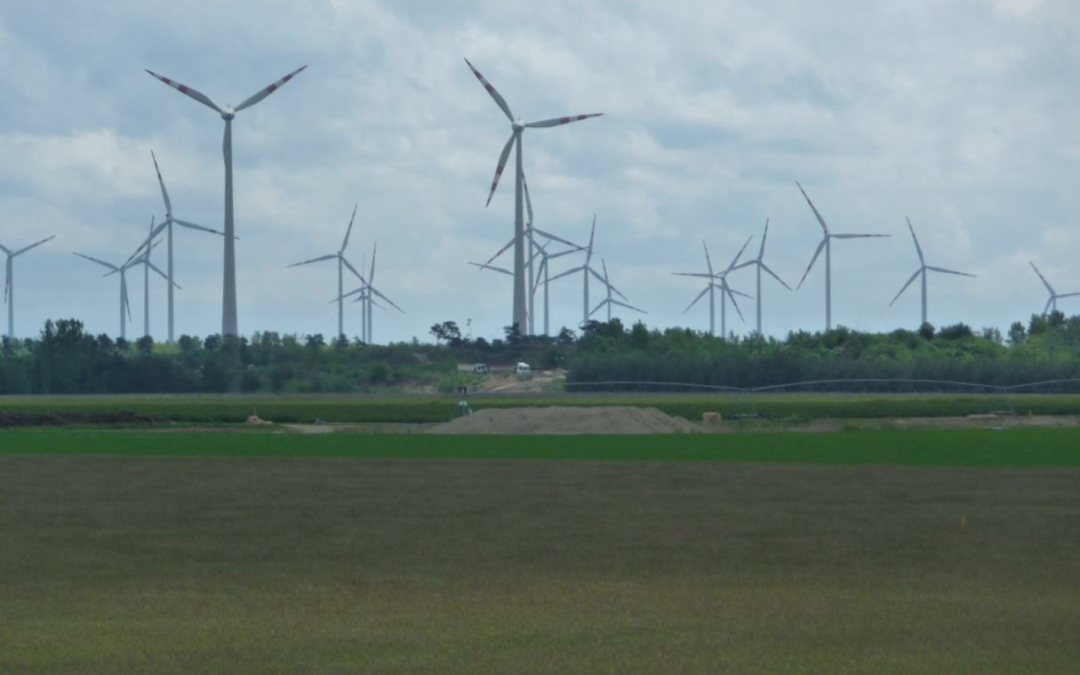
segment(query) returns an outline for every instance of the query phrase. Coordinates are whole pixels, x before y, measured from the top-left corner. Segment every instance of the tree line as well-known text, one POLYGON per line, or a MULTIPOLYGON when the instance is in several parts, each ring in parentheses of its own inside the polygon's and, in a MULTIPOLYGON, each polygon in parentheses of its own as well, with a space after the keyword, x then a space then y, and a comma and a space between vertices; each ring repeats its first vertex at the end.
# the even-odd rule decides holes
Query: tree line
MULTIPOLYGON (((992 328, 977 332, 962 323, 937 329, 927 324, 917 331, 897 330, 890 333, 864 333, 841 327, 827 332, 792 332, 782 339, 758 336, 718 338, 685 328, 651 329, 639 322, 628 328, 617 319, 609 323, 589 322, 579 333, 565 328, 555 337, 531 337, 507 328, 504 339, 486 340, 466 337, 452 320, 432 326, 435 345, 414 340, 379 347, 343 337, 328 341, 321 335, 294 335, 265 331, 248 337, 181 336, 175 345, 156 343, 148 336, 132 342, 87 333, 78 319, 48 321, 37 338, 0 341, 0 394, 214 393, 238 392, 339 393, 404 389, 451 392, 477 377, 457 372, 458 363, 510 364, 524 360, 537 369, 566 368, 569 388, 602 389, 605 382, 667 382, 747 388, 814 380, 857 379, 910 379, 970 382, 996 386, 1080 377, 1080 319, 1056 312, 1013 324, 1005 335, 992 328)), ((906 385, 877 385, 879 389, 904 390, 906 385)))

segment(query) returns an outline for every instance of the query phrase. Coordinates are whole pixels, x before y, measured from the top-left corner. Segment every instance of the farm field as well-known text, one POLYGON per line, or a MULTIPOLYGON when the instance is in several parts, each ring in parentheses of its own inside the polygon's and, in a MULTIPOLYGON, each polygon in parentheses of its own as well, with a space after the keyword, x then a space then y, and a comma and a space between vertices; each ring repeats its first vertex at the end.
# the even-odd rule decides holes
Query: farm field
MULTIPOLYGON (((445 395, 324 395, 120 395, 98 396, 0 396, 0 426, 82 423, 130 424, 149 421, 194 424, 242 423, 253 412, 266 419, 284 423, 311 422, 317 418, 334 423, 424 423, 445 422, 457 413, 458 397, 445 395)), ((1016 394, 1008 396, 993 394, 766 394, 749 397, 726 394, 673 394, 651 393, 574 394, 552 393, 469 397, 472 408, 539 406, 653 406, 667 413, 697 421, 704 412, 715 411, 724 415, 756 413, 768 419, 798 422, 813 419, 856 419, 922 417, 956 417, 1012 410, 1021 415, 1080 415, 1080 394, 1016 394)))
POLYGON ((52 428, 0 432, 0 672, 473 673, 1076 673, 1080 659, 1080 431, 1072 428, 610 437, 479 437, 76 430, 52 428))

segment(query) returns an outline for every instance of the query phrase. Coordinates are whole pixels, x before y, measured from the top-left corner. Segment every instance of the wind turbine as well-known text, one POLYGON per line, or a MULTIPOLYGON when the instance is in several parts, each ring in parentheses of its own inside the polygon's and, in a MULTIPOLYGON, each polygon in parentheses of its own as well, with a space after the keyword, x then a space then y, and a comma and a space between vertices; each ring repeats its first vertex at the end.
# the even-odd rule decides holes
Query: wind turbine
POLYGON ((909 218, 906 219, 911 233, 920 262, 920 268, 914 273, 889 304, 890 308, 909 286, 921 275, 921 314, 922 324, 926 324, 928 320, 927 305, 927 272, 931 271, 970 277, 974 277, 975 275, 932 266, 926 264, 922 250, 914 231, 909 218))
POLYGON ((606 289, 606 298, 602 301, 590 312, 590 316, 606 305, 607 309, 607 322, 610 323, 612 319, 611 313, 613 304, 644 314, 648 313, 625 302, 614 299, 612 296, 613 291, 621 297, 625 297, 622 293, 617 290, 610 282, 605 260, 602 258, 603 279, 606 289))
MULTIPOLYGON (((594 249, 596 218, 595 214, 589 240, 589 245, 585 248, 586 254, 586 259, 584 264, 578 267, 567 270, 546 280, 545 284, 563 277, 580 272, 583 276, 583 318, 581 326, 585 326, 588 322, 590 317, 589 290, 589 275, 591 274, 598 279, 601 283, 605 283, 604 278, 594 269, 590 265, 594 249)), ((629 300, 616 289, 611 289, 627 302, 629 300)))
POLYGON ((344 292, 343 282, 344 268, 348 267, 357 277, 363 280, 363 276, 351 265, 344 255, 345 250, 348 245, 358 206, 357 203, 350 219, 342 245, 337 253, 325 255, 287 266, 289 268, 296 267, 312 263, 336 259, 338 270, 338 337, 344 335, 344 312, 343 308, 344 302, 343 296, 344 292))
POLYGON ((174 217, 170 198, 153 151, 151 151, 153 163, 161 191, 166 211, 165 220, 155 228, 151 228, 150 234, 143 244, 136 250, 128 260, 129 263, 164 230, 166 234, 167 254, 168 302, 168 329, 167 334, 169 343, 174 342, 174 287, 179 288, 174 279, 173 244, 173 224, 179 225, 186 228, 223 236, 222 232, 174 217))
POLYGON ((684 315, 699 301, 707 294, 709 295, 710 311, 710 334, 715 337, 715 289, 721 289, 721 337, 727 339, 726 320, 726 300, 730 299, 740 318, 745 322, 734 296, 739 295, 748 298, 753 297, 731 288, 727 281, 728 274, 739 268, 738 261, 753 237, 749 237, 727 268, 718 274, 714 272, 707 246, 704 241, 702 242, 707 264, 708 273, 672 273, 677 276, 686 276, 709 279, 708 284, 683 311, 684 315))
POLYGON ((599 116, 603 113, 554 118, 530 123, 524 123, 513 115, 506 101, 469 61, 465 58, 466 63, 511 123, 512 134, 501 152, 487 201, 488 206, 496 189, 512 148, 516 147, 515 196, 514 262, 513 266, 514 282, 512 326, 516 325, 520 331, 524 332, 528 329, 527 320, 527 293, 524 213, 523 194, 523 171, 522 138, 523 131, 528 128, 548 128, 599 116))
POLYGON ((1063 298, 1080 296, 1080 292, 1073 292, 1061 294, 1057 293, 1041 273, 1032 261, 1031 265, 1050 293, 1050 297, 1044 309, 1043 313, 1044 317, 1050 310, 1057 311, 1057 300, 1063 298))
POLYGON ((342 295, 338 299, 360 294, 356 301, 363 301, 362 310, 365 318, 364 325, 366 330, 365 343, 372 344, 373 337, 373 320, 372 307, 374 300, 373 296, 379 297, 403 314, 406 313, 388 297, 377 289, 373 284, 376 263, 377 243, 373 248, 371 270, 366 279, 349 265, 350 270, 360 278, 362 285, 356 289, 342 295))
POLYGON ((8 306, 8 336, 9 340, 14 340, 14 293, 13 262, 14 258, 26 252, 55 238, 55 234, 44 239, 18 250, 14 251, 0 244, 0 251, 3 251, 6 255, 5 292, 4 298, 8 306))
POLYGON ((792 289, 769 268, 763 261, 764 252, 767 238, 769 223, 769 219, 767 218, 758 257, 738 265, 734 269, 752 266, 756 266, 756 300, 757 318, 756 331, 759 336, 762 335, 762 292, 761 283, 763 270, 770 275, 791 292, 792 289))
POLYGON ((167 280, 169 278, 148 260, 149 251, 158 244, 152 244, 149 250, 137 258, 131 259, 119 266, 76 252, 75 255, 105 267, 112 271, 105 274, 106 277, 116 273, 120 274, 120 337, 126 340, 126 322, 131 316, 126 277, 126 272, 137 265, 144 264, 167 280))
POLYGON ((825 252, 826 278, 826 324, 827 330, 832 330, 831 291, 831 239, 881 238, 888 237, 892 235, 866 234, 835 234, 830 232, 824 220, 800 184, 796 181, 797 185, 824 231, 824 238, 818 246, 812 259, 797 288, 801 287, 806 278, 824 248, 825 252))
POLYGON ((225 123, 223 143, 223 152, 225 168, 225 197, 223 310, 222 323, 222 336, 238 335, 237 303, 234 234, 232 138, 232 121, 237 113, 260 102, 305 69, 305 65, 256 93, 234 108, 230 106, 220 107, 207 96, 196 90, 148 70, 149 74, 173 88, 219 113, 225 123))

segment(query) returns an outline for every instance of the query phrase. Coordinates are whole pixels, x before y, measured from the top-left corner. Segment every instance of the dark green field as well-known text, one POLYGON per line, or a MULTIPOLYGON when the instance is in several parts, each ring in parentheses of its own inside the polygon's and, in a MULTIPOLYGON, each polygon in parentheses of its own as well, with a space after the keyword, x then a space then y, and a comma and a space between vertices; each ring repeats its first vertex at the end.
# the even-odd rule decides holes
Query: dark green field
MULTIPOLYGON (((305 396, 231 395, 20 396, 0 396, 0 427, 34 424, 138 422, 138 418, 154 421, 205 424, 240 423, 255 411, 261 417, 278 422, 310 422, 317 418, 330 422, 376 423, 426 423, 446 421, 456 415, 458 398, 453 395, 309 395, 305 396)), ((1080 415, 1080 394, 1028 394, 1005 396, 994 394, 773 394, 750 397, 732 395, 639 393, 603 394, 559 394, 476 396, 469 401, 473 408, 566 405, 578 406, 620 405, 656 407, 672 415, 699 421, 703 412, 716 411, 724 415, 757 413, 769 419, 786 420, 964 416, 1012 409, 1019 414, 1054 415, 1080 415)))
POLYGON ((1080 665, 1080 431, 1045 429, 609 437, 483 437, 64 430, 0 431, 0 672, 5 673, 665 673, 972 673, 1077 673, 1080 665))

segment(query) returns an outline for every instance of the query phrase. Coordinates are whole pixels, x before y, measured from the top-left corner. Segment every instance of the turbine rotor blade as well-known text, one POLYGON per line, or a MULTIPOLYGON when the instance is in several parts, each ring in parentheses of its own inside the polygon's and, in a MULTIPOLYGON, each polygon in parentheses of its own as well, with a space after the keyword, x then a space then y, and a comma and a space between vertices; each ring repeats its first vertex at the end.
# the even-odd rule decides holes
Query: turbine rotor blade
POLYGON ((121 269, 112 264, 90 256, 75 252, 74 254, 80 257, 106 267, 115 272, 117 272, 121 269))
POLYGON ((890 308, 908 287, 913 283, 920 273, 923 273, 924 268, 920 268, 920 269, 916 271, 900 290, 897 294, 889 304, 890 308))
POLYGON ((763 260, 763 256, 764 254, 769 225, 769 219, 767 217, 763 233, 763 235, 759 251, 758 261, 763 260))
POLYGON ((376 295, 381 298, 393 307, 403 314, 405 314, 404 310, 403 310, 385 295, 373 286, 369 285, 368 288, 370 293, 374 293, 376 295))
POLYGON ((512 272, 504 268, 497 266, 487 264, 483 264, 472 262, 467 263, 482 270, 487 269, 504 274, 510 276, 514 276, 512 272))
POLYGON ((274 92, 292 79, 301 72, 307 68, 307 64, 286 75, 282 78, 261 90, 247 99, 239 105, 235 107, 234 111, 238 112, 246 108, 253 106, 274 92))
POLYGON ((745 319, 744 318, 737 302, 731 288, 727 286, 726 281, 722 287, 722 292, 726 292, 742 322, 745 323, 745 319))
POLYGON ((1054 290, 1045 278, 1034 264, 1033 262, 1028 262, 1031 266, 1036 272, 1039 277, 1042 281, 1050 293, 1053 295, 1055 292, 1054 290))
POLYGON ((824 220, 800 184, 796 180, 796 183, 825 233, 826 235, 830 234, 828 228, 824 220))
MULTIPOLYGON (((144 264, 146 264, 151 270, 155 272, 164 279, 168 282, 168 276, 163 272, 156 266, 151 262, 147 260, 144 264)), ((176 288, 182 290, 182 287, 173 281, 172 285, 176 288)))
POLYGON ((316 262, 324 261, 332 259, 336 259, 340 256, 337 254, 330 254, 289 265, 286 268, 290 268, 308 264, 316 262))
POLYGON ((532 229, 532 225, 534 221, 534 215, 528 188, 524 172, 522 172, 522 177, 523 189, 525 197, 527 210, 529 228, 532 229))
POLYGON ((763 263, 759 262, 759 264, 764 271, 765 271, 786 288, 790 291, 792 291, 791 287, 785 283, 782 279, 767 266, 763 263))
POLYGON ((710 277, 714 271, 711 262, 711 258, 707 246, 706 242, 703 240, 702 242, 705 255, 707 262, 707 266, 710 277))
POLYGON ((942 268, 933 266, 926 266, 926 270, 927 269, 937 272, 969 277, 974 278, 976 275, 961 272, 942 268))
POLYGON ((11 257, 15 257, 27 252, 32 249, 45 243, 55 238, 56 235, 53 235, 46 238, 36 242, 30 245, 9 254, 11 257))
POLYGON ((813 257, 797 287, 797 288, 801 288, 805 280, 826 244, 828 240, 827 238, 821 241, 813 257))
POLYGON ((585 269, 583 265, 575 268, 565 271, 552 277, 546 282, 549 283, 558 279, 569 275, 575 273, 579 272, 585 269))
POLYGON ((643 314, 649 314, 646 311, 634 306, 627 303, 616 300, 611 300, 612 304, 636 311, 643 314))
POLYGON ((507 250, 515 244, 515 239, 511 239, 510 241, 495 254, 484 263, 484 267, 488 265, 503 254, 507 250))
POLYGON ((601 113, 595 113, 593 114, 587 114, 565 117, 554 118, 525 124, 525 128, 546 128, 563 125, 604 115, 601 113))
POLYGON ((535 233, 549 240, 556 241, 575 248, 577 250, 584 250, 584 248, 572 242, 550 233, 536 228, 532 228, 535 233))
POLYGON ((219 113, 224 111, 208 97, 200 92, 187 86, 160 75, 147 69, 146 72, 157 79, 180 92, 209 107, 219 113))
POLYGON ((343 254, 348 245, 355 218, 356 213, 358 208, 358 204, 354 205, 354 210, 350 219, 346 234, 341 248, 339 252, 343 254))
POLYGON ((915 233, 909 217, 906 217, 907 223, 913 239, 921 265, 925 265, 924 255, 915 233))
POLYGON ((496 170, 485 207, 489 205, 497 188, 498 184, 507 162, 508 156, 511 150, 516 137, 516 132, 514 132, 504 147, 499 158, 496 170))
POLYGON ((153 150, 151 150, 152 158, 159 184, 162 194, 166 209, 166 215, 167 217, 171 216, 172 211, 171 202, 158 164, 156 160, 156 156, 153 150))
POLYGON ((501 95, 475 67, 471 63, 466 57, 465 61, 470 69, 509 120, 513 122, 514 118, 510 108, 505 100, 501 95))
POLYGON ((342 262, 349 271, 355 275, 359 280, 367 286, 368 282, 361 273, 357 271, 353 265, 343 256, 340 256, 342 262))
MULTIPOLYGON (((224 236, 224 233, 220 231, 183 220, 173 218, 172 221, 176 224, 186 228, 224 236)), ((234 240, 239 240, 239 237, 234 236, 234 240)))
POLYGON ((752 239, 752 234, 743 246, 739 251, 726 271, 731 271, 736 264, 747 247, 752 239))
POLYGON ((711 284, 705 287, 697 297, 684 309, 683 314, 685 314, 703 297, 707 294, 712 286, 711 284))

